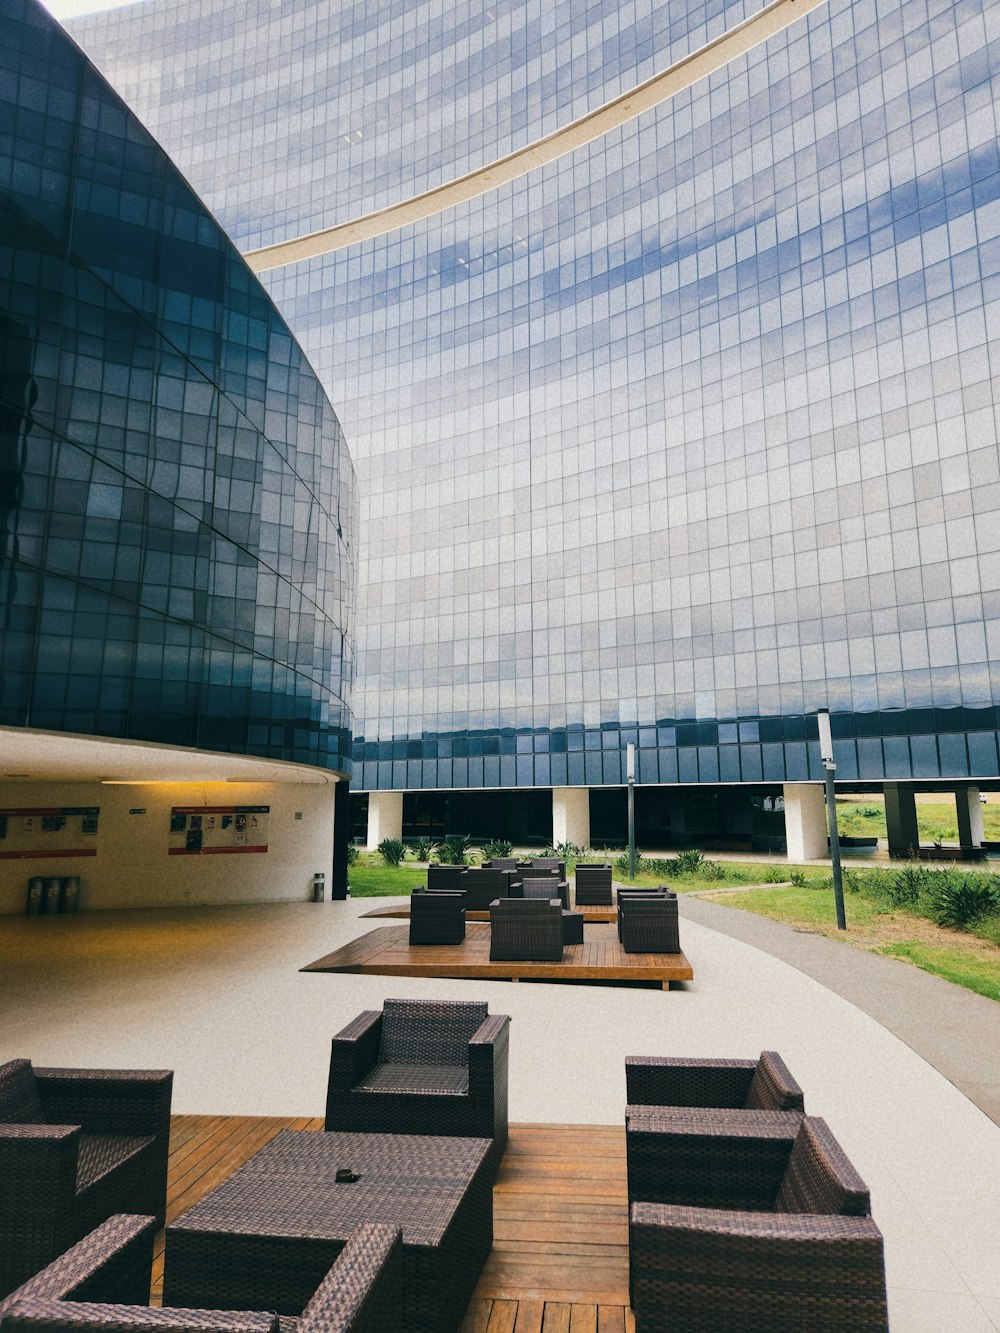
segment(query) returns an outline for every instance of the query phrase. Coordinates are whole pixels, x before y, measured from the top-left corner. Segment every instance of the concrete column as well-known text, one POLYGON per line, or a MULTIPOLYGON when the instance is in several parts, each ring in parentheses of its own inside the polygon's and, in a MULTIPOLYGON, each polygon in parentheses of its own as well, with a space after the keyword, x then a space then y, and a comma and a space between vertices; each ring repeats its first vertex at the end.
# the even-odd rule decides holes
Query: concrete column
POLYGON ((585 848, 590 846, 589 788, 553 788, 552 794, 553 844, 572 843, 585 848))
POLYGON ((787 854, 789 862, 799 862, 822 859, 828 856, 827 828, 824 787, 816 784, 783 784, 787 854))
POLYGON ((366 850, 375 850, 383 839, 402 839, 403 792, 370 792, 369 797, 366 850))
POLYGON ((885 782, 884 793, 889 855, 894 856, 907 856, 920 845, 913 786, 901 783, 885 782))
POLYGON ((984 825, 979 787, 956 787, 956 801, 959 842, 961 847, 977 847, 982 844, 984 837, 984 825))

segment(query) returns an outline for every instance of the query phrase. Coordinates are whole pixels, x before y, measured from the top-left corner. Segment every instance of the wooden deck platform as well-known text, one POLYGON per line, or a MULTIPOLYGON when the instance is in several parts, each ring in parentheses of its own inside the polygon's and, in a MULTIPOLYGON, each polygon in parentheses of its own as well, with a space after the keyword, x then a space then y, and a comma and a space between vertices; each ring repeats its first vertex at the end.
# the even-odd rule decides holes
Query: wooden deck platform
MULTIPOLYGON (((615 905, 603 906, 578 906, 574 904, 573 909, 583 915, 585 923, 615 925, 617 920, 617 909, 615 905)), ((403 904, 396 904, 376 909, 360 914, 366 919, 410 919, 410 906, 403 904)), ((467 922, 474 921, 489 922, 489 910, 472 910, 465 913, 467 922)))
POLYGON ((465 942, 455 945, 409 946, 407 926, 379 927, 299 970, 306 972, 337 972, 397 976, 464 978, 520 981, 524 980, 610 982, 630 984, 654 984, 667 990, 672 982, 693 980, 693 969, 684 954, 627 953, 621 947, 614 927, 598 925, 585 930, 584 944, 565 946, 562 962, 491 962, 489 957, 490 925, 473 922, 467 924, 465 942))
MULTIPOLYGON (((624 1127, 513 1125, 494 1191, 494 1245, 470 1304, 460 1333, 634 1333, 634 1319, 628 1305, 627 1204, 624 1127)), ((172 1117, 166 1217, 170 1222, 245 1162, 282 1128, 321 1130, 321 1119, 253 1118, 184 1115, 172 1117)), ((161 1302, 164 1235, 159 1233, 154 1261, 154 1304, 161 1302)))

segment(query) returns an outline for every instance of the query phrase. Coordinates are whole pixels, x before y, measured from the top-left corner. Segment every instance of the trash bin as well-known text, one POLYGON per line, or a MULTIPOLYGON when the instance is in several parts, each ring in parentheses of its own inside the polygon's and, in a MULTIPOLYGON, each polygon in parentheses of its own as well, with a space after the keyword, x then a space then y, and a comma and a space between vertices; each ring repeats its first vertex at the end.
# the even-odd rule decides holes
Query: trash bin
POLYGON ((28 881, 28 886, 26 906, 26 915, 39 915, 43 911, 44 879, 39 876, 31 876, 28 881))
POLYGON ((315 872, 313 879, 313 888, 312 901, 318 903, 325 901, 325 872, 315 872))
POLYGON ((61 902, 61 879, 57 877, 45 877, 44 882, 42 914, 52 915, 60 912, 61 902))
POLYGON ((60 901, 60 910, 65 913, 76 913, 78 908, 80 880, 78 876, 62 877, 60 901))

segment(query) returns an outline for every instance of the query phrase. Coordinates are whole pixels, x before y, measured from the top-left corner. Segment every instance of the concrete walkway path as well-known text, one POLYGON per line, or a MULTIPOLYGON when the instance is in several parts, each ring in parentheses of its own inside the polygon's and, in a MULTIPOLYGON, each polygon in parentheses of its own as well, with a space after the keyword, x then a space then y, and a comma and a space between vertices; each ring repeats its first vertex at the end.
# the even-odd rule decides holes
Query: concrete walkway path
POLYGON ((882 1024, 948 1079, 1000 1126, 1000 1003, 967 990, 905 962, 808 931, 799 930, 741 909, 735 894, 724 906, 690 894, 680 896, 680 915, 768 953, 818 981, 882 1024))

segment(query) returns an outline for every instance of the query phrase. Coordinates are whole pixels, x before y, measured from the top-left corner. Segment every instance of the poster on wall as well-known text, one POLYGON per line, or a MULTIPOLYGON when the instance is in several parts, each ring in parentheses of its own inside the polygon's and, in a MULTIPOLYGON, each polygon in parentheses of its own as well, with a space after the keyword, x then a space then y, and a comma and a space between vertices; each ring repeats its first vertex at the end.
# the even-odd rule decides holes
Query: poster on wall
POLYGON ((95 838, 98 832, 100 807, 33 807, 0 809, 0 859, 20 859, 31 860, 56 857, 91 857, 97 854, 97 846, 85 840, 95 838))
POLYGON ((270 806, 214 806, 210 807, 173 807, 170 814, 168 855, 192 855, 242 853, 267 853, 270 806))

